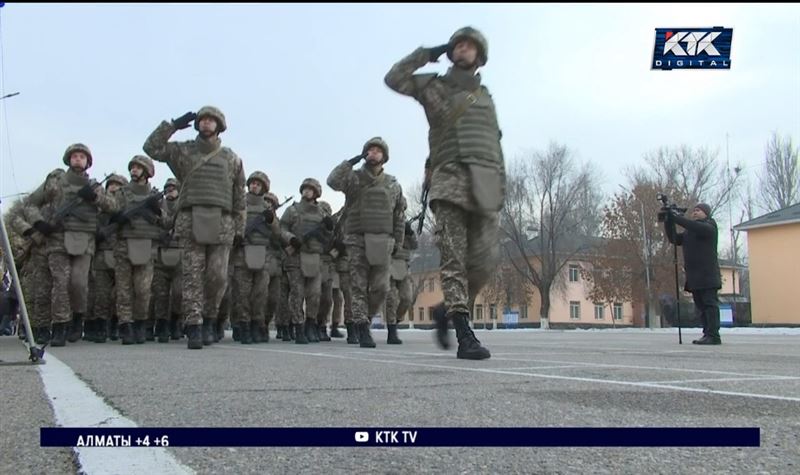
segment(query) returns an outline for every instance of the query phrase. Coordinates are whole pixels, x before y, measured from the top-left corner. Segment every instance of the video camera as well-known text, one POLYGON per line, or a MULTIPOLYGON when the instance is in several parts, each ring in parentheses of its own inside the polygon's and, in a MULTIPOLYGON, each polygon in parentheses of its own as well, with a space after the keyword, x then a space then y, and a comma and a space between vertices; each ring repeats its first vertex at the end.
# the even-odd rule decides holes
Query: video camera
POLYGON ((662 193, 658 193, 656 199, 662 203, 662 207, 657 216, 658 222, 664 222, 671 211, 675 211, 679 214, 684 214, 687 210, 687 208, 680 208, 674 203, 670 204, 668 196, 662 193))

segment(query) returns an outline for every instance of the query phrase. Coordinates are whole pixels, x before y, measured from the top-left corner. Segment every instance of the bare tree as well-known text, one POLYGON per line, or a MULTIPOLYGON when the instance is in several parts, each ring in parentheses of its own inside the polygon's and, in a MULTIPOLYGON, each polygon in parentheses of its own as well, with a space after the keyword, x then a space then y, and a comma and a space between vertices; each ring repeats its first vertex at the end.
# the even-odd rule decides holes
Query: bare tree
POLYGON ((551 143, 546 151, 533 153, 511 163, 508 170, 506 189, 506 204, 500 215, 501 230, 507 241, 503 247, 513 268, 540 292, 540 320, 542 328, 549 328, 549 318, 551 293, 563 286, 562 271, 567 262, 586 249, 577 244, 575 238, 591 227, 596 217, 600 199, 597 184, 598 172, 588 163, 578 163, 567 146, 551 143))
POLYGON ((766 146, 764 167, 758 177, 760 192, 759 205, 767 212, 775 211, 787 207, 800 201, 800 162, 798 158, 800 154, 798 147, 794 145, 791 136, 782 137, 774 131, 766 146))

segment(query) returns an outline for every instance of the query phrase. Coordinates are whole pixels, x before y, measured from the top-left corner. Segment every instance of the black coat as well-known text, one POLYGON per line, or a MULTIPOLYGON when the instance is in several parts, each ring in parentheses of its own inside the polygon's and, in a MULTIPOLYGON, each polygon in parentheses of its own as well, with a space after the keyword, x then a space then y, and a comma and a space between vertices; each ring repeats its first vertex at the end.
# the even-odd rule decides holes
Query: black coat
POLYGON ((705 289, 720 289, 722 285, 717 253, 718 239, 718 229, 715 221, 710 218, 699 220, 694 220, 681 216, 672 214, 665 221, 667 236, 670 242, 683 247, 684 268, 686 274, 685 291, 691 291, 705 289), (677 233, 675 227, 675 223, 685 228, 685 232, 677 233))

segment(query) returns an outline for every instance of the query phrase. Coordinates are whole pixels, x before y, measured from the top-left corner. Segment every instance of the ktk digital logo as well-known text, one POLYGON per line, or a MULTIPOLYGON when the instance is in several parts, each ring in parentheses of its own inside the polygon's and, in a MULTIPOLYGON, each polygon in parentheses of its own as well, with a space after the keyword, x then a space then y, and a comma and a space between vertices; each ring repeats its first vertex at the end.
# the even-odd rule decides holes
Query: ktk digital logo
POLYGON ((668 70, 677 69, 730 69, 730 60, 733 28, 714 27, 712 28, 656 28, 656 33, 652 69, 668 70))

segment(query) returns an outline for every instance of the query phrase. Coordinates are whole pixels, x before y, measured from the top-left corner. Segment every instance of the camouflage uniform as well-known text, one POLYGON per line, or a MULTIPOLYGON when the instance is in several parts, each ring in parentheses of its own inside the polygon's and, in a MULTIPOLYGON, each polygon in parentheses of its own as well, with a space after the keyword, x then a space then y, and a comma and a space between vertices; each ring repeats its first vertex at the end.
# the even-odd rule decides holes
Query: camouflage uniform
MULTIPOLYGON (((195 140, 169 143, 169 139, 177 129, 171 122, 163 121, 146 140, 143 150, 156 161, 166 162, 181 185, 179 208, 175 224, 175 233, 184 243, 182 258, 182 289, 184 322, 187 327, 203 326, 203 344, 210 345, 215 341, 215 326, 220 304, 226 289, 230 250, 235 236, 242 236, 245 226, 245 178, 241 159, 230 149, 222 146, 218 136, 206 138, 199 134, 195 140)), ((216 108, 202 107, 195 119, 195 127, 198 131, 201 118, 211 116, 218 122, 217 132, 222 133, 226 128, 224 115, 216 108)), ((198 349, 194 334, 195 328, 187 329, 189 348, 198 349)))
MULTIPOLYGON (((404 234, 403 196, 401 187, 393 176, 381 171, 377 176, 365 165, 355 172, 351 163, 348 159, 336 167, 326 181, 333 190, 345 192, 347 210, 344 242, 349 261, 352 293, 352 311, 355 325, 363 329, 358 330, 359 338, 363 336, 371 341, 371 336, 361 332, 368 332, 370 319, 378 313, 385 302, 389 287, 389 269, 390 257, 394 249, 402 246, 404 234)), ((374 144, 384 150, 384 162, 388 161, 388 145, 378 136, 364 143, 362 155, 374 144)), ((362 348, 366 345, 366 341, 361 341, 362 348)))
MULTIPOLYGON (((385 77, 385 82, 391 89, 414 98, 423 106, 430 126, 429 137, 430 156, 426 165, 431 171, 429 197, 436 220, 435 234, 441 254, 441 278, 447 317, 460 316, 454 321, 459 339, 459 357, 470 358, 468 347, 475 349, 477 341, 468 326, 464 327, 470 311, 469 304, 485 285, 496 265, 499 221, 498 214, 505 200, 505 167, 500 141, 501 135, 492 98, 475 69, 486 64, 488 57, 488 45, 481 33, 469 26, 455 32, 446 46, 429 49, 420 47, 392 67, 385 77), (433 74, 413 74, 416 70, 437 59, 445 50, 451 59, 455 45, 462 40, 472 41, 478 49, 477 61, 469 70, 454 64, 443 77, 433 74)), ((440 343, 446 347, 446 319, 437 319, 440 343)), ((487 349, 473 351, 473 356, 490 357, 487 349)))
MULTIPOLYGON (((53 326, 53 346, 63 346, 60 336, 67 331, 67 324, 72 320, 72 326, 66 339, 71 342, 79 340, 82 334, 83 319, 88 309, 88 282, 92 256, 95 252, 95 237, 98 209, 108 212, 113 212, 117 209, 113 197, 106 195, 101 187, 97 186, 92 187, 96 197, 91 203, 78 196, 79 191, 91 189, 93 183, 85 172, 80 175, 69 168, 66 172, 59 170, 52 172, 45 181, 45 187, 32 204, 40 208, 49 204, 54 213, 71 202, 78 203, 56 231, 49 235, 46 241, 46 250, 49 268, 52 279, 51 311, 53 326), (55 179, 51 179, 56 175, 60 175, 55 179)), ((71 156, 78 151, 87 155, 87 170, 92 164, 91 152, 84 144, 75 144, 68 147, 63 156, 64 163, 69 166, 71 156)))
MULTIPOLYGON (((330 341, 330 337, 326 335, 326 327, 328 316, 331 312, 333 302, 332 297, 333 277, 335 273, 335 269, 332 255, 330 254, 332 241, 325 244, 324 252, 321 255, 321 291, 320 302, 316 320, 318 331, 320 341, 330 341)), ((328 216, 332 216, 332 209, 328 203, 324 201, 319 201, 320 206, 328 216)))
MULTIPOLYGON (((162 203, 162 220, 166 229, 158 246, 158 256, 155 260, 152 289, 153 314, 156 321, 169 321, 170 335, 171 339, 176 340, 180 339, 182 335, 181 306, 182 302, 181 293, 181 263, 182 243, 179 237, 172 235, 169 231, 177 211, 177 199, 166 197, 162 203)), ((171 186, 179 186, 175 179, 168 179, 164 188, 171 186)))
POLYGON ((411 251, 417 249, 418 245, 418 241, 416 235, 409 224, 406 227, 403 247, 397 251, 393 257, 391 273, 391 286, 386 305, 386 322, 388 326, 395 325, 403 320, 405 315, 413 303, 413 294, 411 277, 408 270, 411 251))
MULTIPOLYGON (((275 315, 282 297, 283 269, 283 263, 285 256, 285 252, 282 247, 286 244, 286 237, 282 234, 279 239, 271 239, 270 244, 267 250, 267 267, 269 274, 269 282, 267 298, 267 303, 265 315, 265 325, 267 328, 267 340, 268 338, 269 326, 275 315)), ((276 212, 280 204, 279 199, 273 193, 266 193, 267 200, 271 202, 272 207, 276 212)), ((276 319, 276 325, 288 325, 288 321, 280 324, 276 319)), ((276 215, 276 222, 279 222, 276 215)))
POLYGON ((333 252, 334 277, 332 285, 332 297, 333 305, 331 327, 331 336, 342 337, 337 328, 343 317, 347 332, 348 343, 359 343, 353 327, 352 306, 352 296, 350 282, 350 269, 346 252, 346 248, 343 242, 343 222, 342 218, 345 209, 344 207, 333 216, 336 224, 333 240, 333 252))

